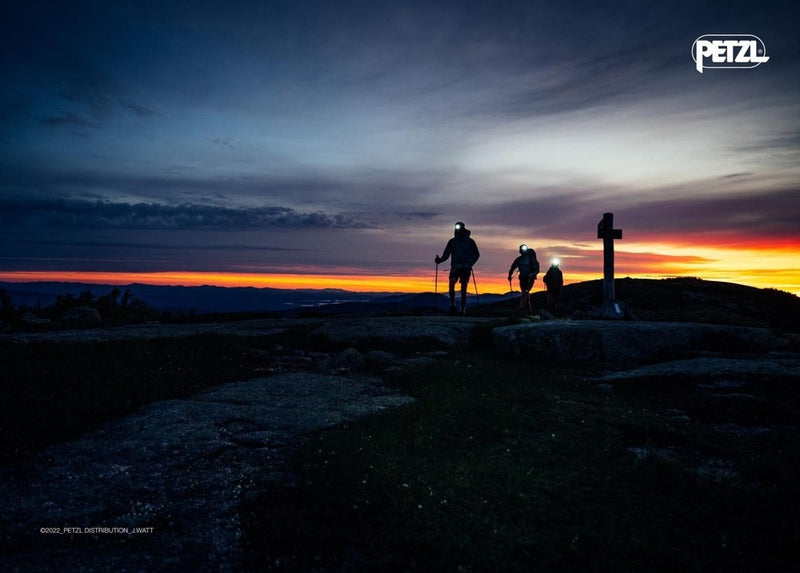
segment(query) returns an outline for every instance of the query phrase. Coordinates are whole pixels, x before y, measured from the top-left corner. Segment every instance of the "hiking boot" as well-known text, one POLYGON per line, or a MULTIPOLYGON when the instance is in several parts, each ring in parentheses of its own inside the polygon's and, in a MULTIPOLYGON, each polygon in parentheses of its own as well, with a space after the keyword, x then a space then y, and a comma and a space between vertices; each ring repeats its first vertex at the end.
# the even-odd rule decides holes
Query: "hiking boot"
POLYGON ((449 308, 448 314, 452 316, 457 314, 457 311, 455 306, 453 305, 451 305, 450 310, 449 308))

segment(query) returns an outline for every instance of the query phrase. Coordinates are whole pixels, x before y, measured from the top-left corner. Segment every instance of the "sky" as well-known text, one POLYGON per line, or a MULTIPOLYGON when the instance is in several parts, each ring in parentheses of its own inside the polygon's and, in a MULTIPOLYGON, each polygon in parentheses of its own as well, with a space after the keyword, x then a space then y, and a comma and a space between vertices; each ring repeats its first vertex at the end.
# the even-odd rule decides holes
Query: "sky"
MULTIPOLYGON (((558 257, 567 283, 603 277, 603 254, 596 227, 604 212, 612 212, 624 238, 615 242, 617 278, 691 276, 800 293, 800 14, 793 2, 641 2, 293 1, 21 2, 0 11, 0 280, 75 280, 82 282, 345 288, 352 290, 421 291, 434 289, 435 263, 459 220, 467 224, 482 253, 474 274, 481 292, 507 292, 506 274, 522 242, 534 248, 544 269, 558 257), (769 61, 749 69, 696 69, 691 46, 703 34, 753 34, 763 42, 769 61)), ((448 268, 439 265, 440 284, 448 268)))

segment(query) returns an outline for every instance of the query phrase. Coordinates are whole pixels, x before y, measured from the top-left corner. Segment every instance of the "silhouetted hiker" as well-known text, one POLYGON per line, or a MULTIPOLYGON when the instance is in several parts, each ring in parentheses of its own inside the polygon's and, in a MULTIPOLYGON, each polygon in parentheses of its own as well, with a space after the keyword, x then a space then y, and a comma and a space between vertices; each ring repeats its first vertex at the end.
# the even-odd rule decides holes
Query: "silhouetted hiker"
POLYGON ((476 242, 470 237, 471 233, 465 226, 463 222, 456 222, 454 226, 454 237, 449 240, 441 257, 436 256, 434 261, 437 265, 452 256, 449 277, 450 314, 456 314, 455 297, 455 282, 460 280, 461 286, 461 314, 465 314, 468 287, 473 265, 478 261, 480 254, 476 242))
POLYGON ((560 295, 563 285, 563 274, 559 267, 559 259, 554 259, 551 263, 551 265, 543 279, 546 286, 547 296, 547 309, 554 314, 558 313, 559 307, 559 301, 560 295))
POLYGON ((511 281, 513 273, 515 269, 519 269, 519 283, 521 291, 520 304, 520 311, 527 311, 528 315, 532 313, 530 293, 540 269, 536 254, 534 250, 523 243, 519 248, 520 255, 513 261, 508 273, 508 280, 511 281))

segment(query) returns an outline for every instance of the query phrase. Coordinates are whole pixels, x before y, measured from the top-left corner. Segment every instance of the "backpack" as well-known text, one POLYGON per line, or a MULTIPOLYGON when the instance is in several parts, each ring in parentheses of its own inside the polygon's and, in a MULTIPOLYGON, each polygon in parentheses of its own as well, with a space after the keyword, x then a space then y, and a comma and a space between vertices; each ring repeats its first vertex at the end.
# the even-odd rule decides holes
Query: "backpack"
POLYGON ((521 255, 520 259, 519 268, 520 274, 529 274, 535 277, 540 271, 540 266, 534 250, 529 248, 525 255, 521 255))
POLYGON ((473 260, 475 257, 473 245, 472 241, 470 239, 470 232, 466 229, 464 233, 452 239, 452 264, 456 266, 467 266, 473 264, 473 260))

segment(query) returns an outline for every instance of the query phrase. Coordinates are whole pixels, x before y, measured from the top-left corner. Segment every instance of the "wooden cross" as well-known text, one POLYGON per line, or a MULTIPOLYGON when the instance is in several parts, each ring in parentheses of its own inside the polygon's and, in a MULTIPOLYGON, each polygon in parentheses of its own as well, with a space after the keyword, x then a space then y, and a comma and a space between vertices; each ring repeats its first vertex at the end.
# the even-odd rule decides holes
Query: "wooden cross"
POLYGON ((598 224, 597 235, 598 239, 603 239, 604 251, 604 271, 603 288, 605 300, 610 301, 615 300, 614 282, 614 239, 622 239, 622 229, 613 229, 613 213, 604 213, 603 218, 598 224))

